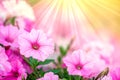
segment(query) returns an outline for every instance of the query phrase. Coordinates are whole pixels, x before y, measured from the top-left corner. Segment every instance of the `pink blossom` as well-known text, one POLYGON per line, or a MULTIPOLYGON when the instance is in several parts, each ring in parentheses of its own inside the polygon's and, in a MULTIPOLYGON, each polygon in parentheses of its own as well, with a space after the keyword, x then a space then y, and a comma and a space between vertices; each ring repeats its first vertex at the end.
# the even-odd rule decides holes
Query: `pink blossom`
POLYGON ((19 29, 27 30, 26 31, 30 32, 33 27, 33 23, 35 23, 33 21, 27 18, 22 17, 18 17, 15 19, 15 23, 17 27, 18 25, 19 29))
POLYGON ((67 67, 67 69, 70 75, 78 75, 86 77, 93 77, 97 75, 99 73, 105 68, 105 64, 104 61, 98 59, 97 57, 93 56, 89 56, 84 53, 84 51, 80 50, 76 50, 78 51, 75 51, 71 54, 70 54, 63 59, 63 61, 67 67))
POLYGON ((9 61, 16 60, 14 59, 22 61, 23 60, 21 55, 20 54, 18 50, 14 50, 10 49, 5 51, 7 52, 6 53, 9 59, 9 61))
POLYGON ((8 63, 8 58, 6 54, 5 55, 5 51, 1 46, 0 49, 0 76, 4 76, 9 72, 11 71, 11 66, 9 62, 8 63))
POLYGON ((113 80, 120 80, 120 67, 118 68, 114 68, 116 69, 111 70, 110 74, 111 74, 113 80))
POLYGON ((31 73, 33 71, 30 67, 30 65, 28 65, 28 64, 23 58, 23 57, 18 50, 12 50, 10 49, 6 51, 7 56, 8 54, 9 61, 18 60, 22 63, 24 68, 25 68, 26 72, 31 73))
POLYGON ((91 54, 98 55, 98 57, 99 57, 105 61, 107 63, 111 62, 110 61, 110 58, 112 54, 114 49, 112 45, 101 41, 91 41, 93 42, 89 42, 83 46, 83 50, 88 54, 91 54))
POLYGON ((4 45, 5 46, 18 47, 18 43, 17 42, 18 36, 20 33, 20 32, 17 28, 17 27, 10 25, 6 26, 0 26, 0 43, 4 45))
POLYGON ((91 41, 90 43, 89 41, 87 45, 86 43, 83 47, 83 49, 84 49, 88 52, 96 52, 94 53, 99 54, 107 57, 111 56, 112 53, 114 49, 112 45, 101 41, 91 41), (106 47, 107 47, 107 48, 106 49, 106 47), (106 53, 106 54, 105 55, 105 53, 106 53))
POLYGON ((15 19, 15 23, 17 27, 18 26, 21 30, 21 28, 28 30, 26 31, 30 31, 32 27, 32 25, 35 19, 34 13, 31 6, 28 4, 27 3, 25 0, 2 0, 0 3, 0 13, 1 11, 0 16, 0 25, 2 25, 7 18, 16 17, 15 19))
POLYGON ((31 20, 35 20, 34 11, 33 13, 32 7, 28 4, 27 3, 25 0, 2 0, 0 4, 0 9, 2 9, 2 13, 3 12, 7 13, 4 15, 5 17, 10 16, 14 16, 27 18, 31 20))
POLYGON ((24 28, 28 30, 32 30, 30 29, 32 28, 31 23, 32 25, 35 19, 34 13, 31 6, 24 0, 1 0, 0 5, 0 13, 1 11, 0 16, 0 24, 1 26, 8 17, 10 18, 11 17, 16 17, 15 21, 17 26, 19 26, 19 28, 24 28))
POLYGON ((59 77, 52 72, 49 72, 45 74, 44 77, 37 79, 38 80, 59 80, 59 77))
POLYGON ((12 68, 11 72, 8 73, 6 77, 5 75, 2 79, 3 80, 22 80, 24 77, 24 80, 27 76, 26 72, 22 64, 19 60, 15 60, 11 61, 12 68))
POLYGON ((20 53, 26 57, 31 57, 32 55, 32 57, 41 61, 44 61, 47 57, 48 59, 48 56, 54 52, 54 45, 52 39, 48 37, 47 36, 43 31, 39 30, 32 29, 30 33, 27 32, 22 34, 19 36, 19 40, 17 41, 19 41, 20 49, 20 53))
POLYGON ((112 67, 116 67, 120 66, 120 41, 119 37, 115 36, 117 37, 113 36, 115 37, 112 37, 112 44, 114 45, 114 49, 115 49, 112 55, 113 56, 109 58, 112 59, 111 65, 112 67))

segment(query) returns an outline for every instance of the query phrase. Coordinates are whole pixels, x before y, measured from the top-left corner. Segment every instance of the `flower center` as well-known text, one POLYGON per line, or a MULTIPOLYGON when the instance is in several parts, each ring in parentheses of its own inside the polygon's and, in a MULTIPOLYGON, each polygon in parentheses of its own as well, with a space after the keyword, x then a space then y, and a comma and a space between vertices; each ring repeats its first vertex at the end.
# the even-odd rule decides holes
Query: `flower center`
POLYGON ((5 38, 5 42, 6 41, 10 43, 14 42, 13 41, 13 40, 9 38, 5 38))
POLYGON ((80 65, 76 65, 76 69, 78 70, 81 70, 82 68, 82 66, 80 65))
POLYGON ((40 46, 38 43, 34 43, 33 42, 32 47, 34 50, 38 50, 40 46))
POLYGON ((18 77, 19 75, 19 73, 17 72, 13 72, 14 77, 18 77))

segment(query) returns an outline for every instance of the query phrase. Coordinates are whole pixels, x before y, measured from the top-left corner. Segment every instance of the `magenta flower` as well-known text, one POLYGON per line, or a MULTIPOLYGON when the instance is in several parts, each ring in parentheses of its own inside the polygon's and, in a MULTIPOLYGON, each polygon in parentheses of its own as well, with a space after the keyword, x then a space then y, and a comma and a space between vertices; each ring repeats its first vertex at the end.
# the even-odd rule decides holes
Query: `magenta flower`
POLYGON ((56 74, 55 76, 53 72, 49 72, 45 74, 44 77, 37 79, 38 80, 59 80, 59 78, 56 74))
POLYGON ((23 17, 17 17, 15 23, 19 28, 20 29, 26 30, 26 31, 30 32, 33 27, 33 23, 35 23, 31 20, 23 17))
POLYGON ((8 61, 8 58, 6 54, 5 53, 4 49, 1 47, 0 48, 0 76, 4 76, 8 74, 7 73, 11 71, 11 65, 8 61))
POLYGON ((4 45, 5 46, 18 47, 18 43, 17 40, 20 33, 20 32, 17 28, 17 27, 10 25, 6 26, 0 26, 0 43, 4 45))
POLYGON ((81 50, 76 50, 78 51, 75 51, 71 54, 67 56, 63 59, 63 61, 67 67, 67 71, 68 71, 70 75, 79 75, 85 77, 93 77, 94 75, 94 77, 104 69, 102 66, 106 66, 105 65, 104 61, 99 60, 97 57, 87 55, 81 50), (93 58, 94 57, 94 61, 92 58, 91 60, 91 56, 93 58))
POLYGON ((11 72, 8 73, 6 77, 5 75, 2 79, 3 80, 21 80, 26 78, 27 76, 26 72, 22 64, 19 60, 14 60, 12 61, 11 62, 12 68, 11 72))
POLYGON ((6 51, 6 53, 8 56, 10 62, 14 60, 19 60, 23 65, 23 66, 27 72, 27 73, 31 73, 33 71, 30 67, 30 65, 28 65, 28 63, 24 60, 22 56, 18 50, 12 50, 10 49, 6 51))
POLYGON ((49 38, 45 33, 40 30, 38 30, 32 29, 30 33, 27 32, 22 34, 19 36, 19 40, 17 41, 19 41, 20 49, 20 53, 26 57, 32 57, 41 61, 44 61, 47 57, 48 59, 48 56, 54 52, 54 45, 52 39, 49 38))
POLYGON ((110 71, 112 78, 112 80, 120 80, 120 67, 118 68, 113 69, 111 72, 110 71))

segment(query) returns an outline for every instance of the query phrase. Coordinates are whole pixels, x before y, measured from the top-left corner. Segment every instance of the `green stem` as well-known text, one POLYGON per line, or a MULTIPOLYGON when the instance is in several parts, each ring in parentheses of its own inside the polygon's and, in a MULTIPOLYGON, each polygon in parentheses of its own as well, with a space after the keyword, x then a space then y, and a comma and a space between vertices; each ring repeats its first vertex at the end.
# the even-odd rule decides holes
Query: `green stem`
POLYGON ((73 77, 69 76, 69 80, 72 80, 72 78, 73 77))
POLYGON ((29 60, 25 57, 23 55, 23 58, 28 65, 29 65, 32 70, 34 70, 34 67, 30 65, 32 64, 29 63, 29 60))

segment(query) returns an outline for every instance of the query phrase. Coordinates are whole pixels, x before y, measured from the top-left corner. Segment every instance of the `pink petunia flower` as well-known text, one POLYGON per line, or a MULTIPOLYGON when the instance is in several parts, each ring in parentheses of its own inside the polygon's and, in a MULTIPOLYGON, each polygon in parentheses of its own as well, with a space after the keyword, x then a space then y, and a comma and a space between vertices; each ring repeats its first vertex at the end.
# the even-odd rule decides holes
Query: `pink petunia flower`
POLYGON ((10 25, 6 26, 0 26, 0 43, 4 45, 5 46, 18 47, 18 43, 17 40, 20 33, 20 32, 17 28, 17 27, 10 25))
POLYGON ((112 54, 114 49, 112 45, 107 43, 105 43, 101 41, 102 42, 98 41, 94 41, 90 42, 84 45, 83 48, 83 49, 86 53, 91 54, 98 55, 98 57, 102 59, 107 63, 111 62, 110 61, 110 58, 112 54))
POLYGON ((12 50, 10 49, 6 51, 6 53, 8 56, 10 62, 14 60, 19 60, 23 65, 23 66, 25 69, 27 73, 32 73, 33 70, 31 69, 29 64, 23 59, 23 57, 18 50, 12 50))
POLYGON ((15 20, 15 25, 19 27, 19 29, 22 29, 27 31, 30 32, 33 27, 33 23, 35 22, 27 18, 21 17, 17 17, 15 20))
POLYGON ((96 57, 95 56, 90 56, 85 54, 84 51, 80 50, 76 50, 78 51, 75 51, 71 54, 67 56, 63 59, 63 61, 67 67, 67 71, 68 71, 70 75, 79 75, 85 77, 94 77, 98 74, 105 68, 105 64, 104 61, 100 60, 96 57), (92 58, 94 57, 94 61, 92 58))
POLYGON ((59 80, 59 77, 52 72, 49 72, 45 74, 44 77, 37 79, 38 80, 59 80))
POLYGON ((12 60, 14 61, 10 61, 12 66, 12 68, 11 72, 10 72, 5 76, 1 79, 3 80, 19 80, 26 79, 27 75, 25 70, 22 64, 19 60, 12 60))
POLYGON ((114 50, 112 45, 109 44, 101 41, 91 41, 93 42, 89 42, 89 43, 84 45, 83 48, 84 50, 85 48, 87 52, 92 52, 92 51, 96 52, 96 53, 107 57, 108 55, 108 57, 112 55, 111 54, 113 51, 114 50), (106 47, 107 47, 107 48, 106 49, 106 47), (105 53, 107 54, 104 54, 105 53))
POLYGON ((35 18, 34 13, 31 6, 24 0, 1 0, 0 5, 0 13, 1 11, 0 16, 0 25, 4 24, 4 22, 7 18, 16 17, 15 20, 16 27, 17 26, 20 28, 24 28, 29 31, 31 30, 33 22, 35 21, 35 18))
POLYGON ((20 48, 20 53, 26 57, 31 57, 32 55, 32 57, 41 61, 44 61, 47 57, 48 59, 48 56, 54 52, 54 44, 51 38, 48 37, 43 31, 39 30, 32 29, 30 33, 26 32, 20 35, 18 40, 20 48))
POLYGON ((0 48, 0 76, 5 76, 9 71, 10 73, 12 66, 11 68, 11 64, 8 62, 8 58, 6 54, 5 55, 5 51, 1 46, 0 48))

